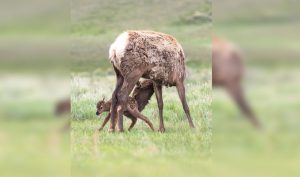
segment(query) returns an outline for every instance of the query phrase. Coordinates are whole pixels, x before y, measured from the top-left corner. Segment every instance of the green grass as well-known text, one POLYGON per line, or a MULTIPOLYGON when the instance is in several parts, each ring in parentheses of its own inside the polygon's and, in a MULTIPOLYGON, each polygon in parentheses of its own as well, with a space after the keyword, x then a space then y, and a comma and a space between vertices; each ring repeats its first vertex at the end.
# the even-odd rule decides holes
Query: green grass
MULTIPOLYGON (((210 67, 206 66, 198 70, 189 68, 189 75, 186 83, 187 97, 192 117, 197 128, 193 131, 189 127, 178 97, 175 88, 164 88, 163 93, 165 106, 164 107, 164 117, 166 129, 166 133, 152 132, 145 123, 139 120, 137 124, 131 132, 119 133, 107 133, 108 126, 102 133, 94 134, 96 129, 99 127, 102 120, 95 115, 96 107, 95 109, 96 102, 104 96, 109 99, 113 90, 115 81, 115 76, 101 72, 73 74, 71 83, 72 91, 72 113, 73 117, 71 134, 72 168, 72 173, 76 176, 84 176, 88 173, 90 177, 99 175, 104 176, 162 176, 166 175, 181 176, 188 172, 192 176, 197 176, 199 168, 203 171, 204 176, 208 175, 209 171, 209 161, 211 153, 211 113, 210 109, 211 99, 211 74, 210 67)), ((143 112, 144 115, 148 116, 153 123, 156 130, 158 129, 158 109, 154 95, 149 104, 143 112)), ((129 127, 129 121, 125 117, 125 127, 129 127)))
POLYGON ((4 120, 0 119, 0 128, 1 126, 0 134, 1 138, 0 165, 0 176, 7 177, 11 176, 22 177, 38 176, 41 174, 45 174, 42 176, 64 176, 69 175, 70 161, 70 154, 69 149, 70 147, 69 134, 63 134, 60 130, 64 123, 63 121, 53 117, 49 118, 40 117, 32 120, 25 119, 27 120, 4 120))

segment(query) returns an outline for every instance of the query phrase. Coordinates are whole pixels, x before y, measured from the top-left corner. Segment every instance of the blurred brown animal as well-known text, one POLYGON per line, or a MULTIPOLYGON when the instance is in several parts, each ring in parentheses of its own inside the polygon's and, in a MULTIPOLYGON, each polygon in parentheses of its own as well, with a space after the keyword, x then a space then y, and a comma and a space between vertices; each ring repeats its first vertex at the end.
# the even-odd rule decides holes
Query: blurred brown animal
POLYGON ((65 123, 61 129, 64 132, 70 129, 71 124, 69 114, 70 116, 71 108, 71 103, 70 98, 64 98, 66 99, 59 100, 55 105, 55 114, 56 116, 69 115, 66 117, 67 116, 63 116, 67 118, 67 122, 65 122, 65 123))
MULTIPOLYGON (((130 119, 132 121, 128 130, 130 131, 134 126, 136 124, 137 118, 138 118, 146 122, 150 128, 154 131, 153 125, 149 119, 140 112, 145 108, 154 92, 153 84, 151 80, 144 80, 142 81, 138 81, 135 88, 133 92, 133 97, 129 97, 126 108, 124 111, 124 115, 130 119)), ((97 108, 96 115, 99 115, 103 113, 103 112, 110 112, 111 105, 112 103, 112 99, 105 101, 103 97, 103 100, 99 101, 97 104, 97 108)), ((109 119, 112 113, 108 113, 101 126, 98 130, 101 131, 105 126, 109 119)))
POLYGON ((64 99, 57 102, 55 106, 55 113, 58 117, 58 115, 69 114, 71 111, 71 106, 70 99, 68 98, 66 99, 64 99))
POLYGON ((141 78, 151 79, 154 83, 154 89, 158 104, 160 122, 159 131, 164 132, 165 130, 163 119, 163 109, 162 86, 176 86, 181 102, 190 126, 192 129, 194 126, 190 114, 189 108, 186 100, 184 83, 185 75, 185 56, 182 48, 175 38, 169 35, 157 32, 147 31, 127 31, 119 35, 109 49, 109 57, 113 65, 117 80, 116 86, 112 96, 111 119, 111 124, 110 131, 115 131, 116 120, 118 120, 118 125, 119 131, 123 131, 123 115, 129 95, 137 81, 141 78))
POLYGON ((261 125, 245 99, 241 82, 243 77, 244 71, 244 67, 241 54, 235 46, 229 42, 216 37, 213 38, 212 59, 212 80, 213 86, 220 86, 226 89, 227 91, 236 103, 239 108, 256 128, 261 128, 261 125))

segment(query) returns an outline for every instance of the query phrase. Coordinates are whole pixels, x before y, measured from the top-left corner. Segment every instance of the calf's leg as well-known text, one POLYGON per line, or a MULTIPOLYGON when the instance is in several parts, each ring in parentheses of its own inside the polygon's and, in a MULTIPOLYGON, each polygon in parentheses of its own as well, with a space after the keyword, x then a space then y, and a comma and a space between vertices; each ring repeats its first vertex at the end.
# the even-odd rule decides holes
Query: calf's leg
POLYGON ((132 122, 131 123, 128 129, 129 132, 132 128, 133 128, 137 121, 137 118, 135 117, 131 117, 133 118, 130 118, 132 122))
POLYGON ((152 130, 154 131, 153 124, 152 123, 147 117, 142 114, 136 109, 129 109, 130 113, 135 117, 140 119, 146 122, 151 129, 152 130))
POLYGON ((111 113, 108 113, 108 114, 105 118, 101 126, 98 130, 99 131, 103 130, 103 129, 109 120, 111 115, 111 113))

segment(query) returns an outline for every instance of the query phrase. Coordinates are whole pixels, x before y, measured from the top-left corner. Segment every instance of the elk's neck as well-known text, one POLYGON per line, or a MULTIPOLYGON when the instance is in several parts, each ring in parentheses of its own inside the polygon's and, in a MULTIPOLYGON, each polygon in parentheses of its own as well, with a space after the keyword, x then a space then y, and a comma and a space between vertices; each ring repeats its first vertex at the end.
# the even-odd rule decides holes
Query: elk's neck
POLYGON ((142 111, 149 102, 150 99, 154 92, 154 90, 153 86, 152 86, 148 88, 140 91, 140 92, 135 95, 135 97, 134 97, 137 102, 138 106, 138 110, 141 111, 142 111))

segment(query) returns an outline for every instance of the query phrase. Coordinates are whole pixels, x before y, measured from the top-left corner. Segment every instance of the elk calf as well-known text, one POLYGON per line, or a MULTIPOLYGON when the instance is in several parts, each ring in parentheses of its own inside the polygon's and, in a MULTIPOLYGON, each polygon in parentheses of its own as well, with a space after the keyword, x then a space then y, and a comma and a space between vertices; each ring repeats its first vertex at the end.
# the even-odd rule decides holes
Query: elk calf
POLYGON ((226 89, 238 106, 239 108, 256 128, 260 128, 261 126, 258 120, 252 111, 250 107, 244 97, 241 81, 243 77, 244 67, 241 55, 238 49, 232 44, 228 42, 215 37, 213 39, 212 62, 212 78, 213 86, 220 86, 226 89))
MULTIPOLYGON (((148 80, 144 80, 138 82, 133 92, 133 97, 129 97, 129 99, 126 108, 124 112, 125 116, 128 117, 132 121, 130 126, 128 130, 130 131, 134 126, 136 124, 137 118, 138 118, 146 122, 151 129, 154 130, 153 126, 150 120, 140 112, 145 108, 145 106, 148 104, 149 100, 153 94, 154 93, 152 81, 148 80)), ((112 104, 112 99, 105 101, 103 100, 98 102, 97 105, 97 110, 96 115, 99 115, 104 112, 109 112, 112 104)), ((104 127, 110 118, 111 114, 112 113, 109 113, 104 120, 104 121, 101 126, 98 130, 101 131, 104 127)))

